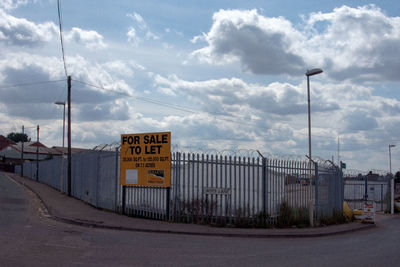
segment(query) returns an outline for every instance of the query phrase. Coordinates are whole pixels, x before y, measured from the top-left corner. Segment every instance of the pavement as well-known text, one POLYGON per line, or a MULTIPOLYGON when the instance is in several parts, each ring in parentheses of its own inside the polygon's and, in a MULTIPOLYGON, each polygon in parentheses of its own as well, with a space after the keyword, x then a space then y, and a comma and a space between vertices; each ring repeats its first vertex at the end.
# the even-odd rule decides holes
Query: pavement
POLYGON ((290 228, 280 229, 276 228, 268 229, 215 227, 205 225, 178 223, 130 217, 107 211, 96 208, 79 200, 62 193, 45 184, 40 183, 28 178, 22 177, 16 174, 3 172, 7 177, 26 189, 28 194, 31 196, 34 206, 42 217, 66 223, 88 227, 117 230, 122 231, 133 231, 166 234, 173 234, 205 236, 239 237, 252 238, 287 238, 316 237, 342 234, 351 232, 371 229, 379 226, 379 220, 385 220, 386 215, 381 214, 377 214, 375 224, 365 224, 357 222, 352 222, 343 224, 319 227, 297 228, 290 228))

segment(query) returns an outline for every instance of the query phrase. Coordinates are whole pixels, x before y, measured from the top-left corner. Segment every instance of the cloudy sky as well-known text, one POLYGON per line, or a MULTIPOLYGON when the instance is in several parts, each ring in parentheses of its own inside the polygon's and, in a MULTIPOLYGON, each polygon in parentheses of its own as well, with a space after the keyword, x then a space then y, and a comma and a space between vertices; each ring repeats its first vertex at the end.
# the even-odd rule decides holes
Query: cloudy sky
POLYGON ((389 170, 388 144, 397 144, 392 150, 392 163, 394 172, 400 168, 400 7, 397 0, 363 1, 316 1, 312 0, 226 1, 129 1, 75 0, 61 1, 62 23, 65 58, 65 69, 62 57, 56 0, 1 0, 0 5, 0 135, 20 130, 23 124, 31 138, 36 139, 36 125, 40 125, 40 138, 47 146, 62 145, 62 106, 55 105, 54 101, 65 101, 67 97, 66 74, 72 76, 72 146, 91 148, 99 144, 120 141, 120 134, 165 131, 171 131, 174 147, 183 151, 261 151, 266 155, 301 157, 308 153, 307 86, 305 73, 307 69, 321 68, 324 72, 311 78, 312 147, 313 155, 337 161, 339 148, 340 159, 351 169, 367 170, 374 169, 389 170))

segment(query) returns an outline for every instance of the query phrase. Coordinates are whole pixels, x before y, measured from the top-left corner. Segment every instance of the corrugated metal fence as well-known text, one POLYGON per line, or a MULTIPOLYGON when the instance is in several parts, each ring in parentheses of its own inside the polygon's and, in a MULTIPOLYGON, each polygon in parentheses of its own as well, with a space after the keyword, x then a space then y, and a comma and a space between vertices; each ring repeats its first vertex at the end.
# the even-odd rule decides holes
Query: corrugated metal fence
MULTIPOLYGON (((94 151, 89 153, 78 153, 73 155, 72 160, 72 168, 71 195, 88 203, 96 207, 102 208, 114 211, 117 210, 117 204, 118 198, 117 193, 119 186, 117 182, 116 163, 116 152, 104 152, 94 151)), ((63 163, 61 158, 39 162, 39 177, 38 181, 46 184, 56 189, 67 192, 68 185, 67 176, 67 158, 63 163)), ((36 162, 25 162, 23 170, 25 176, 36 179, 36 162)), ((20 167, 16 166, 15 172, 20 174, 20 167)))
MULTIPOLYGON (((308 217, 308 210, 311 199, 315 204, 316 218, 333 214, 334 210, 342 210, 343 194, 343 182, 341 172, 337 167, 315 164, 311 172, 314 182, 310 185, 308 162, 255 158, 177 153, 172 153, 171 188, 139 187, 123 187, 119 185, 119 153, 115 152, 94 151, 89 153, 74 154, 72 158, 72 195, 96 207, 103 208, 130 215, 149 218, 182 222, 229 223, 238 223, 238 221, 253 221, 260 217, 266 219, 271 224, 277 222, 284 206, 290 207, 292 213, 308 217)), ((64 160, 64 180, 61 174, 62 164, 61 158, 55 160, 39 162, 39 181, 49 185, 60 190, 60 184, 65 192, 67 187, 67 160, 64 160)), ((36 169, 36 163, 24 163, 24 175, 35 179, 36 169)), ((21 168, 16 168, 17 174, 21 168)))

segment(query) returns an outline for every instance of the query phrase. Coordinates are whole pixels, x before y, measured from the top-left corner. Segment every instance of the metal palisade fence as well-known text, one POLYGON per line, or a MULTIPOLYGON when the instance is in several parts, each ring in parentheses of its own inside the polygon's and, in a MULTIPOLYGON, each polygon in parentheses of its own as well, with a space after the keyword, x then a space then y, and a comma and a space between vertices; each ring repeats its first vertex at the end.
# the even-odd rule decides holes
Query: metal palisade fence
MULTIPOLYGON (((88 153, 74 154, 72 158, 72 195, 96 207, 134 216, 180 222, 245 225, 261 224, 266 225, 282 223, 282 219, 303 220, 307 223, 310 204, 315 207, 314 219, 332 216, 335 211, 341 211, 343 203, 343 179, 340 169, 332 165, 314 163, 311 173, 307 161, 280 160, 258 157, 257 158, 196 154, 172 153, 171 172, 171 188, 149 187, 135 187, 121 186, 119 182, 120 170, 119 152, 92 151, 88 153), (312 178, 310 183, 310 172, 312 178)), ((67 161, 59 158, 40 162, 38 180, 65 192, 67 187, 67 161), (60 169, 64 169, 63 176, 60 169)), ((36 162, 24 163, 24 175, 36 179, 36 162)), ((21 170, 16 168, 16 174, 21 170)))
POLYGON ((315 164, 311 171, 313 182, 309 179, 310 173, 308 162, 259 158, 238 157, 175 153, 173 157, 173 184, 171 189, 170 210, 170 216, 173 221, 196 222, 213 222, 219 224, 241 224, 245 223, 250 224, 259 223, 259 219, 267 220, 267 224, 275 224, 282 218, 282 211, 286 213, 290 209, 292 219, 308 220, 310 201, 315 204, 316 218, 333 216, 334 211, 341 211, 343 203, 343 187, 341 171, 333 165, 315 164))
POLYGON ((366 201, 376 203, 375 207, 376 211, 390 211, 390 182, 391 176, 389 175, 384 176, 382 175, 368 178, 371 175, 362 175, 360 174, 356 176, 352 176, 348 175, 344 177, 344 199, 348 204, 350 208, 355 209, 362 209, 366 201))

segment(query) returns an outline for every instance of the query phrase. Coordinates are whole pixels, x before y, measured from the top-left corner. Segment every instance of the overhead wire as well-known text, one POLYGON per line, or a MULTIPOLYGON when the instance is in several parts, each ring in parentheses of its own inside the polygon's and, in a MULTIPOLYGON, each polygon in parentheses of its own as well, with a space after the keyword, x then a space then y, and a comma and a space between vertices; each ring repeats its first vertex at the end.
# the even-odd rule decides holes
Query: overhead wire
MULTIPOLYGON (((77 80, 73 80, 76 82, 92 87, 105 91, 119 95, 125 96, 145 102, 163 106, 177 110, 193 114, 197 114, 204 113, 214 116, 214 119, 243 125, 246 125, 254 127, 254 123, 245 122, 232 119, 222 118, 219 116, 229 116, 229 114, 214 113, 206 111, 199 110, 195 110, 192 108, 184 107, 177 105, 154 99, 146 97, 141 97, 135 96, 129 93, 125 92, 118 91, 105 88, 102 86, 92 84, 77 80)), ((324 136, 319 134, 315 134, 311 135, 314 137, 321 138, 328 140, 336 140, 337 135, 328 136, 324 136)), ((331 127, 314 126, 312 127, 317 128, 325 129, 327 128, 337 130, 340 128, 331 127)), ((298 123, 294 123, 290 122, 291 125, 296 125, 304 127, 308 127, 306 125, 298 123)), ((296 135, 308 136, 308 134, 306 133, 297 132, 296 135)), ((342 136, 342 139, 346 139, 351 140, 352 138, 342 136)), ((381 141, 371 140, 370 139, 371 143, 377 143, 381 141)), ((262 127, 266 129, 266 127, 262 127)))
MULTIPOLYGON (((49 117, 54 117, 55 119, 55 112, 57 108, 56 104, 55 103, 55 102, 60 100, 62 99, 64 95, 66 90, 65 90, 67 85, 65 83, 64 86, 60 92, 59 96, 54 100, 53 101, 54 104, 51 113, 50 111, 51 116, 49 117)), ((64 100, 63 102, 65 103, 66 101, 64 100)))
POLYGON ((14 84, 10 85, 0 86, 0 89, 5 89, 17 87, 29 86, 45 84, 50 83, 65 82, 66 80, 67 79, 63 79, 59 80, 55 80, 43 81, 27 83, 14 84))
MULTIPOLYGON (((92 84, 77 80, 73 81, 79 83, 92 87, 118 95, 125 96, 145 102, 163 106, 188 113, 195 114, 206 113, 214 116, 214 119, 243 125, 254 126, 254 124, 252 123, 245 122, 232 119, 222 118, 219 116, 230 116, 227 114, 222 114, 214 113, 206 111, 196 110, 190 108, 177 105, 146 97, 138 97, 126 92, 119 91, 108 89, 102 86, 92 84)), ((4 89, 9 88, 25 86, 31 86, 50 83, 65 82, 67 79, 62 79, 60 80, 41 81, 39 82, 25 83, 0 86, 0 89, 4 89)), ((313 134, 313 137, 322 138, 328 140, 334 139, 338 136, 325 136, 317 134, 313 134)), ((369 140, 368 143, 380 143, 384 141, 373 140, 369 140)), ((302 135, 306 137, 307 133, 301 133, 297 132, 296 135, 302 135)), ((341 140, 342 139, 350 139, 352 138, 342 136, 341 140)), ((396 142, 400 140, 388 140, 388 142, 396 142)), ((60 94, 61 96, 66 92, 63 89, 60 94)), ((302 124, 296 123, 296 125, 307 127, 302 124)), ((55 108, 54 106, 52 114, 54 115, 55 108)), ((328 128, 324 127, 314 126, 320 128, 328 128)), ((329 128, 336 129, 338 128, 330 127, 329 128)), ((64 85, 65 90, 66 85, 64 85)))
POLYGON ((105 91, 116 94, 120 95, 125 96, 131 97, 132 95, 128 93, 120 91, 117 91, 105 88, 101 86, 92 84, 85 82, 74 79, 73 81, 79 83, 92 87, 100 89, 104 91, 105 91))
POLYGON ((218 117, 219 116, 229 116, 222 114, 218 114, 206 111, 195 110, 185 107, 168 103, 158 100, 153 99, 151 98, 134 96, 134 95, 124 92, 112 90, 105 88, 101 86, 90 84, 89 83, 77 80, 73 80, 76 82, 89 86, 103 90, 112 93, 125 96, 145 102, 160 105, 177 110, 189 113, 194 114, 206 113, 211 115, 214 116, 214 119, 245 125, 254 126, 253 124, 247 122, 239 121, 218 117))
POLYGON ((64 68, 65 73, 66 77, 68 77, 67 66, 66 68, 65 52, 63 38, 63 34, 62 19, 61 2, 61 0, 57 0, 58 17, 59 23, 60 40, 61 44, 62 56, 64 68))

